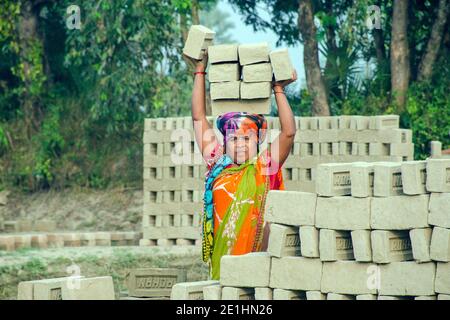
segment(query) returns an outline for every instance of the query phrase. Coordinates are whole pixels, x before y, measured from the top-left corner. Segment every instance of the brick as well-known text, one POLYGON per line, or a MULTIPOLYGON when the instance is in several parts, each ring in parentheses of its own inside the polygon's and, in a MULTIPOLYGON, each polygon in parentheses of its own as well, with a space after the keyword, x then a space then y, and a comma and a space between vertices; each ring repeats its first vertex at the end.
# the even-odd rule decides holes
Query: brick
POLYGON ((450 192, 450 159, 434 159, 428 158, 426 166, 427 172, 426 188, 430 192, 450 192))
POLYGON ((374 168, 373 164, 369 163, 364 163, 354 162, 350 169, 351 191, 351 195, 354 197, 368 197, 373 195, 374 185, 374 168))
POLYGON ((433 158, 438 158, 442 156, 442 143, 439 141, 431 141, 430 144, 430 157, 433 158))
POLYGON ((393 162, 380 162, 374 164, 373 169, 374 167, 374 197, 387 197, 399 195, 403 194, 402 178, 401 171, 401 164, 393 162))
POLYGON ((288 49, 281 49, 270 52, 270 59, 273 69, 276 81, 288 80, 292 78, 292 75, 294 71, 294 68, 289 55, 288 49))
MULTIPOLYGON (((123 232, 111 232, 111 246, 126 246, 127 244, 127 242, 125 238, 125 233, 123 232)), ((145 217, 144 215, 143 219, 145 217)))
POLYGON ((52 232, 56 230, 56 222, 52 220, 46 219, 38 220, 34 223, 34 230, 40 232, 52 232))
POLYGON ((413 298, 412 297, 404 296, 394 296, 380 295, 377 300, 413 300, 413 298))
POLYGON ((345 116, 338 116, 338 128, 341 129, 350 129, 350 124, 352 116, 348 116, 344 115, 345 116))
POLYGON ((240 91, 241 99, 261 99, 270 98, 271 96, 272 85, 271 82, 254 82, 250 83, 242 82, 240 84, 240 91))
POLYGON ((369 263, 363 263, 352 261, 336 261, 334 262, 324 262, 323 267, 323 272, 321 284, 321 292, 326 293, 353 294, 351 295, 370 294, 376 294, 377 292, 376 288, 370 285, 370 270, 376 265, 369 263))
POLYGON ((332 293, 328 293, 327 296, 327 300, 356 300, 356 296, 354 295, 347 295, 332 293))
POLYGON ((278 289, 274 289, 273 292, 273 300, 307 300, 305 291, 292 290, 278 289))
POLYGON ((23 281, 18 284, 18 293, 17 300, 62 300, 62 287, 70 281, 76 281, 80 278, 84 278, 81 275, 79 278, 67 277, 48 279, 28 281, 23 281))
POLYGON ((208 281, 187 282, 179 283, 175 284, 172 288, 171 295, 171 300, 203 300, 204 296, 203 295, 203 288, 213 285, 219 285, 219 281, 213 280, 206 280, 208 281))
POLYGON ((225 62, 238 62, 238 45, 234 44, 222 44, 218 45, 213 45, 208 47, 208 59, 211 64, 213 64, 225 62))
POLYGON ((450 193, 432 193, 430 197, 428 223, 432 225, 450 229, 450 193))
POLYGON ((440 294, 437 296, 437 300, 450 300, 450 295, 440 294))
POLYGON ((218 82, 239 81, 240 79, 240 71, 238 63, 226 63, 222 64, 214 64, 209 67, 209 73, 208 78, 209 82, 214 83, 218 82))
POLYGON ((240 97, 240 81, 231 81, 229 82, 211 83, 210 87, 211 99, 215 100, 224 99, 239 99, 240 97))
POLYGON ((351 195, 351 187, 350 172, 351 164, 345 163, 329 163, 318 165, 317 169, 316 190, 317 194, 323 196, 351 195))
POLYGON ((217 285, 212 285, 203 287, 203 299, 206 300, 221 300, 222 298, 222 288, 220 285, 216 284, 217 285))
POLYGON ((139 246, 147 247, 150 246, 155 246, 156 244, 156 240, 144 239, 140 239, 139 242, 139 246))
POLYGON ((410 236, 412 248, 413 257, 415 261, 420 262, 427 262, 431 260, 430 255, 430 249, 432 230, 431 228, 423 228, 417 229, 410 230, 410 236))
POLYGON ((369 129, 369 125, 370 117, 364 116, 352 116, 352 117, 350 120, 350 129, 357 130, 365 130, 369 129))
POLYGON ((323 293, 319 291, 306 291, 306 299, 309 300, 326 300, 326 294, 323 293))
POLYGON ((15 250, 15 236, 10 236, 0 235, 0 250, 13 251, 15 250))
POLYGON ((374 142, 370 142, 369 145, 369 155, 374 156, 388 156, 390 152, 390 148, 389 144, 383 143, 374 142))
POLYGON ((301 257, 285 257, 281 258, 272 258, 272 266, 270 276, 270 287, 275 288, 297 290, 312 290, 310 291, 320 290, 320 285, 322 274, 322 262, 318 259, 313 259, 301 257))
POLYGON ((48 246, 48 239, 46 234, 35 234, 31 235, 31 246, 37 248, 47 248, 48 246))
POLYGON ((450 263, 446 263, 438 262, 437 265, 436 272, 435 287, 435 291, 442 294, 450 294, 450 263))
POLYGON ((450 262, 450 229, 443 228, 439 227, 434 227, 432 233, 430 249, 430 256, 432 260, 444 262, 450 262))
POLYGON ((33 228, 33 224, 31 219, 18 219, 17 222, 18 228, 20 232, 31 232, 33 228))
POLYGON ((269 62, 269 54, 270 50, 269 48, 269 44, 265 42, 261 43, 240 45, 238 48, 239 59, 241 65, 247 65, 262 62, 269 62))
POLYGON ((173 286, 177 283, 184 282, 186 281, 186 270, 173 268, 139 268, 137 269, 131 269, 126 278, 128 291, 130 296, 139 297, 154 297, 167 296, 169 297, 173 286))
POLYGON ((212 114, 215 116, 225 113, 230 112, 240 112, 244 111, 249 113, 260 114, 269 114, 271 110, 271 101, 270 97, 265 99, 243 100, 235 101, 237 100, 220 100, 212 101, 212 114))
POLYGON ((95 233, 96 241, 96 246, 111 246, 111 234, 108 232, 97 232, 95 233))
POLYGON ((76 279, 80 287, 71 287, 67 285, 62 286, 61 294, 63 300, 115 300, 115 297, 113 281, 111 276, 101 276, 103 277, 84 278, 76 279))
POLYGON ((317 201, 316 218, 316 227, 321 228, 339 230, 348 230, 346 231, 365 229, 370 229, 370 206, 372 198, 357 198, 341 196, 328 198, 324 197, 318 197, 317 201))
POLYGON ((206 45, 211 43, 211 40, 215 37, 215 32, 203 26, 199 25, 194 25, 190 28, 183 52, 186 55, 192 58, 197 60, 201 60, 203 56, 204 51, 206 45))
POLYGON ((415 300, 437 300, 437 296, 435 295, 431 295, 429 296, 418 296, 413 299, 415 300))
POLYGON ((271 288, 262 288, 258 287, 254 289, 254 292, 255 300, 273 300, 273 298, 274 290, 271 288))
POLYGON ((372 260, 371 234, 370 230, 355 230, 351 232, 351 236, 353 248, 353 253, 356 261, 363 262, 371 262, 372 260))
POLYGON ((94 233, 83 233, 80 235, 81 245, 84 246, 95 246, 96 244, 96 234, 94 233))
POLYGON ((293 256, 300 256, 301 254, 300 245, 301 243, 299 235, 299 231, 297 227, 288 226, 277 224, 270 224, 270 233, 267 252, 276 257, 293 256))
POLYGON ((31 248, 31 235, 16 235, 15 238, 15 247, 16 249, 23 248, 31 248))
POLYGON ((410 237, 408 231, 392 231, 376 230, 371 232, 371 238, 373 257, 373 261, 377 263, 388 263, 396 261, 407 261, 413 259, 412 249, 410 237))
POLYGON ((382 198, 373 198, 371 204, 371 225, 372 229, 397 230, 403 230, 428 227, 428 205, 429 195, 417 195, 415 196, 398 196, 382 198))
POLYGON ((312 226, 300 226, 299 229, 300 241, 301 255, 305 257, 312 258, 319 258, 320 255, 319 250, 319 230, 312 226))
POLYGON ((77 233, 61 233, 63 234, 64 244, 65 247, 77 247, 81 246, 81 235, 77 233))
POLYGON ((408 195, 413 195, 422 194, 426 193, 426 161, 407 161, 401 163, 401 172, 402 178, 403 192, 408 195))
POLYGON ((242 71, 242 78, 244 82, 271 82, 272 80, 273 74, 272 67, 270 63, 259 63, 257 64, 247 65, 243 66, 242 71))
POLYGON ((358 295, 356 296, 356 300, 377 300, 377 296, 373 294, 364 294, 362 295, 358 295))
POLYGON ((4 231, 7 232, 20 232, 19 225, 17 221, 4 221, 3 226, 4 224, 4 231))
POLYGON ((223 287, 222 292, 222 300, 255 300, 255 295, 254 291, 256 291, 252 288, 247 288, 227 287, 223 287))
POLYGON ((436 264, 431 262, 419 264, 413 261, 407 261, 405 262, 394 262, 387 264, 380 265, 380 282, 379 295, 408 296, 434 295, 434 282, 436 271, 436 264), (410 280, 414 278, 414 282, 410 280))
POLYGON ((369 129, 375 130, 379 130, 391 128, 391 129, 398 128, 399 126, 399 115, 381 115, 379 116, 374 116, 370 117, 369 129))
POLYGON ((274 190, 269 192, 266 201, 265 216, 266 220, 270 222, 296 226, 300 226, 307 225, 314 226, 315 221, 316 201, 317 197, 316 194, 303 192, 285 191, 276 191, 274 190))
POLYGON ((321 229, 320 232, 319 250, 320 252, 320 260, 325 261, 348 260, 354 260, 353 248, 352 243, 350 232, 346 231, 338 231, 325 229, 321 229))
POLYGON ((267 287, 269 284, 269 280, 271 264, 271 258, 269 252, 253 252, 248 254, 238 255, 226 255, 222 256, 220 264, 220 284, 223 286, 234 287, 267 287))

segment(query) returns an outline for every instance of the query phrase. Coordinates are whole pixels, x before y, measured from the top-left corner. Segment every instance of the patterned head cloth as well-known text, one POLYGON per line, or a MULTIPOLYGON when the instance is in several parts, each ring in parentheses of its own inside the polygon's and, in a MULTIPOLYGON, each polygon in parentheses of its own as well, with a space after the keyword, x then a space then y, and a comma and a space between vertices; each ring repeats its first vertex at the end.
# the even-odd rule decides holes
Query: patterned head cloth
POLYGON ((267 121, 263 115, 255 114, 251 114, 244 112, 229 112, 218 117, 216 122, 218 130, 223 134, 224 139, 225 146, 228 138, 227 134, 237 132, 242 133, 246 133, 250 130, 253 129, 258 136, 258 144, 261 144, 265 139, 267 127, 267 121))

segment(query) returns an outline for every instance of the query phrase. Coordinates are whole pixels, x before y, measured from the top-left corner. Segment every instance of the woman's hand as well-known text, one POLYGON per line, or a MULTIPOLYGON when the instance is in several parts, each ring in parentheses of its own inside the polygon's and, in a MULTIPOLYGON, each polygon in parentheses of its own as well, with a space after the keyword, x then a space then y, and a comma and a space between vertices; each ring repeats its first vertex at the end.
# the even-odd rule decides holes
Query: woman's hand
POLYGON ((188 66, 191 70, 195 70, 197 72, 203 72, 206 70, 208 62, 208 54, 207 49, 206 49, 204 54, 202 60, 197 60, 187 56, 188 55, 183 54, 182 56, 188 66))
POLYGON ((292 74, 292 78, 288 80, 279 81, 277 82, 273 82, 273 89, 279 88, 282 90, 288 85, 296 81, 297 79, 297 73, 295 69, 294 70, 292 74))

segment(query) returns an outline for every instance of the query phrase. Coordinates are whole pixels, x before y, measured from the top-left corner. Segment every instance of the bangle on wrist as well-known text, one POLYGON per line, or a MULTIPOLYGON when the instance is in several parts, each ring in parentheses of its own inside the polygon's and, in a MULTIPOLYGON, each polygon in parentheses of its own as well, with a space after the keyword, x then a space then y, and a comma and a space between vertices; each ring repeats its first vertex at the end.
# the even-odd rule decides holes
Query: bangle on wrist
POLYGON ((194 75, 201 74, 206 75, 207 73, 203 71, 196 71, 195 73, 194 71, 194 75))

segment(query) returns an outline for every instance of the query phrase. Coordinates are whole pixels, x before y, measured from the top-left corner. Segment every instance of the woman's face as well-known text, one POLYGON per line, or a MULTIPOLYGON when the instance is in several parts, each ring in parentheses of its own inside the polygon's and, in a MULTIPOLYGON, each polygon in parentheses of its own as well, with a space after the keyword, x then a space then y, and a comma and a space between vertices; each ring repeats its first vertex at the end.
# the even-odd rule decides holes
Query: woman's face
POLYGON ((227 139, 226 152, 229 157, 235 162, 233 163, 241 164, 245 162, 249 159, 255 157, 257 154, 257 150, 258 136, 255 130, 251 129, 244 133, 239 131, 227 133, 227 139))

